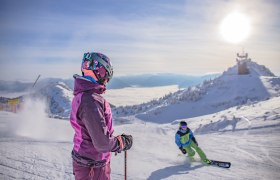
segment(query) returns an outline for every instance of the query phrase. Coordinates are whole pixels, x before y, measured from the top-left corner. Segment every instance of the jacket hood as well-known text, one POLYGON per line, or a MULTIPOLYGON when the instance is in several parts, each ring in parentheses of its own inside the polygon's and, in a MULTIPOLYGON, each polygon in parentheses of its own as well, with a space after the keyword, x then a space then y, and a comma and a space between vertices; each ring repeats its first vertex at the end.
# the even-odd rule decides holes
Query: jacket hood
POLYGON ((87 79, 83 77, 78 75, 75 75, 73 76, 75 80, 74 85, 74 95, 76 95, 82 92, 89 91, 96 92, 94 93, 102 94, 106 91, 106 87, 103 85, 99 85, 101 84, 94 83, 87 79))

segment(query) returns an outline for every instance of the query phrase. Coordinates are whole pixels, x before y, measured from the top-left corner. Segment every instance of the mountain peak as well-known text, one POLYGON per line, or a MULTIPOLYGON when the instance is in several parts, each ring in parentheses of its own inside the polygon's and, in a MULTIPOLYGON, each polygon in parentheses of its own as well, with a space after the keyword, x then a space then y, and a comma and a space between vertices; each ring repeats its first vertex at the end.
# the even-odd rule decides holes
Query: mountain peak
POLYGON ((244 75, 249 74, 253 76, 268 76, 275 77, 275 76, 268 68, 263 65, 259 65, 259 64, 253 61, 249 58, 248 57, 248 53, 244 53, 244 52, 241 54, 237 53, 236 63, 237 64, 232 67, 228 68, 229 69, 222 74, 225 75, 244 75))
POLYGON ((114 109, 116 116, 118 117, 130 115, 134 115, 138 118, 147 121, 162 123, 170 122, 175 120, 182 119, 210 114, 224 110, 234 106, 238 106, 252 102, 264 101, 272 97, 279 96, 280 94, 280 78, 275 76, 269 69, 262 65, 260 65, 248 58, 248 53, 241 55, 237 54, 236 65, 232 66, 220 76, 212 80, 206 80, 201 84, 182 90, 172 93, 161 98, 147 103, 144 103, 138 106, 127 106, 114 109))

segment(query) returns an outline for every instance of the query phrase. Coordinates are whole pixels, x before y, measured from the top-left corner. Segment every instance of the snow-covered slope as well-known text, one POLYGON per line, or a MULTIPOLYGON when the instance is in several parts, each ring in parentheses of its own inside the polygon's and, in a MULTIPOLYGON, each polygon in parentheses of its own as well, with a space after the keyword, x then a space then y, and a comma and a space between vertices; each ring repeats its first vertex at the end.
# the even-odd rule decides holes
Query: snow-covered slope
POLYGON ((237 75, 237 66, 230 68, 220 76, 213 80, 204 81, 202 84, 167 95, 157 100, 156 100, 136 106, 129 106, 116 108, 114 111, 116 118, 123 118, 130 115, 137 115, 138 118, 147 121, 162 123, 170 122, 174 120, 190 117, 194 117, 214 113, 235 106, 257 101, 262 101, 271 97, 280 96, 280 78, 275 76, 266 68, 253 62, 247 64, 251 73, 247 75, 237 75))
MULTIPOLYGON (((32 87, 32 84, 28 83, 25 83, 26 88, 21 91, 22 83, 17 82, 11 83, 4 82, 0 82, 0 87, 5 88, 1 86, 7 85, 8 87, 5 89, 14 89, 14 91, 0 91, 0 96, 4 96, 2 98, 3 101, 7 101, 8 98, 15 98, 21 96, 23 99, 23 101, 33 98, 43 99, 47 105, 46 111, 47 111, 49 116, 64 119, 68 119, 70 115, 71 107, 71 103, 73 96, 73 80, 65 80, 58 78, 47 78, 37 82, 36 87, 32 87)), ((22 105, 19 107, 24 108, 24 106, 22 105)))
MULTIPOLYGON (((197 162, 190 163, 187 158, 181 155, 174 142, 174 136, 178 127, 178 121, 174 121, 170 123, 162 124, 145 122, 134 117, 130 117, 134 124, 128 124, 115 126, 115 135, 123 133, 132 134, 134 138, 134 143, 132 149, 128 151, 127 167, 128 179, 139 180, 157 180, 161 179, 180 180, 186 179, 199 180, 203 179, 248 180, 262 179, 275 180, 280 179, 280 158, 279 154, 280 148, 280 97, 275 97, 268 100, 234 107, 220 112, 199 117, 187 119, 188 125, 195 133, 199 145, 210 159, 229 161, 233 164, 230 169, 224 169, 202 165, 196 155, 197 162)), ((73 131, 71 129, 69 122, 55 119, 46 119, 44 136, 32 135, 32 133, 25 137, 18 133, 18 122, 22 120, 20 115, 4 112, 0 112, 0 179, 57 179, 62 180, 73 179, 71 159, 70 153, 72 148, 73 131)), ((124 155, 122 153, 112 157, 111 166, 111 179, 123 179, 124 165, 124 155)), ((31 132, 37 128, 31 122, 29 126, 31 132)))
MULTIPOLYGON (((174 120, 189 117, 193 117, 216 112, 238 105, 244 104, 248 102, 260 101, 272 97, 279 96, 280 92, 280 78, 275 76, 270 70, 263 66, 249 60, 247 63, 250 74, 246 75, 237 75, 237 65, 231 67, 220 76, 212 80, 205 80, 202 84, 172 93, 166 95, 156 100, 138 105, 126 106, 119 106, 120 103, 114 105, 118 107, 113 109, 114 116, 117 121, 127 122, 127 116, 131 116, 137 115, 138 118, 148 121, 161 123, 170 122, 174 120)), ((34 89, 29 88, 28 92, 20 93, 24 96, 30 95, 46 99, 48 107, 49 116, 66 119, 69 118, 70 114, 73 85, 73 80, 65 80, 57 78, 49 78, 38 81, 34 89)), ((166 81, 169 74, 165 75, 166 76, 156 76, 152 78, 144 76, 142 80, 145 82, 149 79, 153 82, 160 80, 159 84, 162 84, 165 80, 161 78, 164 77, 166 81)), ((138 94, 134 99, 141 99, 146 100, 138 94)), ((120 92, 118 96, 125 92, 119 90, 120 92)), ((128 101, 126 98, 122 101, 128 101)), ((133 102, 140 102, 138 101, 130 101, 133 102)))
POLYGON ((37 89, 35 93, 35 96, 41 96, 46 99, 48 105, 49 115, 50 116, 58 118, 68 118, 70 117, 71 107, 71 102, 73 98, 73 92, 64 82, 58 81, 47 85, 37 89))
MULTIPOLYGON (((37 82, 35 87, 32 87, 33 83, 8 82, 4 81, 0 81, 0 96, 7 98, 15 98, 20 96, 24 96, 26 97, 30 95, 46 99, 48 103, 49 109, 49 116, 53 117, 62 118, 69 118, 69 108, 71 104, 71 100, 69 101, 72 97, 70 94, 72 93, 74 84, 73 78, 69 79, 53 78, 44 78, 46 79, 41 79, 37 82)), ((121 92, 117 95, 119 96, 124 93, 127 93, 127 90, 135 91, 135 87, 139 87, 139 89, 143 92, 146 86, 147 91, 153 91, 160 86, 167 89, 164 85, 177 84, 173 86, 181 86, 185 87, 200 82, 204 79, 209 79, 217 75, 199 76, 191 76, 171 74, 166 74, 150 75, 146 74, 146 75, 131 76, 115 77, 109 84, 107 88, 109 94, 115 94, 110 92, 109 91, 121 92), (124 88, 129 87, 131 88, 124 88)), ((109 99, 113 101, 116 106, 119 106, 123 104, 128 105, 133 104, 133 102, 146 102, 148 98, 143 98, 143 93, 138 97, 142 96, 141 100, 134 98, 132 101, 128 102, 126 96, 132 99, 129 94, 125 94, 124 99, 122 99, 122 103, 115 103, 114 99, 117 99, 109 95, 109 99)), ((151 97, 155 92, 148 95, 150 100, 160 96, 158 95, 162 94, 163 96, 166 91, 164 90, 155 97, 151 97)))

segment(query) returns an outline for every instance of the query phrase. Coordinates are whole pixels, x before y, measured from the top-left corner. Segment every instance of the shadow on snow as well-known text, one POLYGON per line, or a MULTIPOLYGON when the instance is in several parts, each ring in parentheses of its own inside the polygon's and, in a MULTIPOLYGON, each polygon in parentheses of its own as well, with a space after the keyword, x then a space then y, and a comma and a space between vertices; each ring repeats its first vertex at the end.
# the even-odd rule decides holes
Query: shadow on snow
POLYGON ((166 167, 162 169, 157 170, 151 173, 151 174, 148 178, 148 180, 155 180, 167 178, 173 175, 188 174, 188 172, 202 167, 205 165, 200 165, 192 166, 191 168, 191 164, 181 164, 183 165, 178 165, 166 167))

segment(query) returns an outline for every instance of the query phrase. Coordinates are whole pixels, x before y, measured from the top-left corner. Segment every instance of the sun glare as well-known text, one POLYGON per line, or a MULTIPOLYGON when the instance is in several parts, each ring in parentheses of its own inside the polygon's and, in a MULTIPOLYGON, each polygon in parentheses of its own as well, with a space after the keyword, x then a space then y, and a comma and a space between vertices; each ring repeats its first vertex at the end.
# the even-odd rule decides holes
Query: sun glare
POLYGON ((247 38, 249 34, 251 29, 250 22, 249 18, 245 15, 237 12, 235 12, 226 16, 223 20, 220 26, 220 31, 222 35, 225 40, 231 43, 238 43, 242 41, 247 38))

